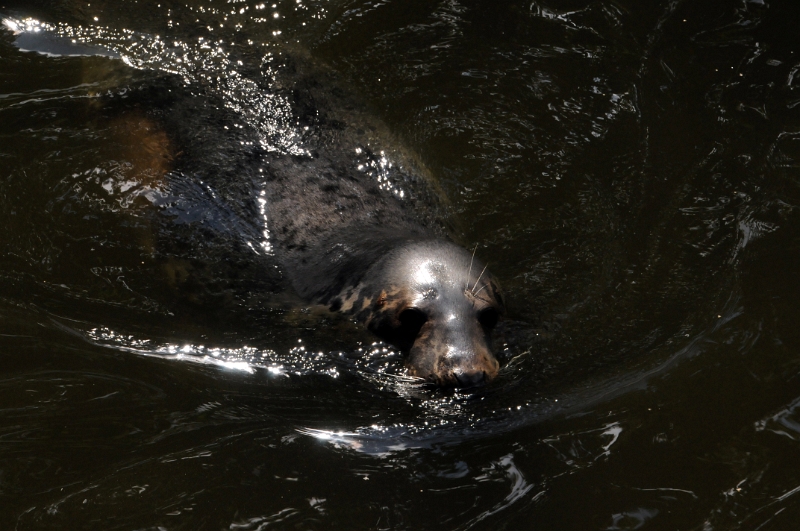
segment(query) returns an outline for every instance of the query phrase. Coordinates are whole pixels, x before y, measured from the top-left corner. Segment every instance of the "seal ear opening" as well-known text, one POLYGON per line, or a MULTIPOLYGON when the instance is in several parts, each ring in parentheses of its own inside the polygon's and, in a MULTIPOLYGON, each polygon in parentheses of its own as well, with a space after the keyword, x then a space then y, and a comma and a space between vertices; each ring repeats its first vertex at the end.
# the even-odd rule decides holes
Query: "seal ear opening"
POLYGON ((400 323, 400 327, 397 331, 398 342, 400 347, 404 350, 410 349, 420 332, 423 325, 427 322, 428 318, 426 314, 420 310, 415 308, 408 308, 399 313, 398 320, 400 323))

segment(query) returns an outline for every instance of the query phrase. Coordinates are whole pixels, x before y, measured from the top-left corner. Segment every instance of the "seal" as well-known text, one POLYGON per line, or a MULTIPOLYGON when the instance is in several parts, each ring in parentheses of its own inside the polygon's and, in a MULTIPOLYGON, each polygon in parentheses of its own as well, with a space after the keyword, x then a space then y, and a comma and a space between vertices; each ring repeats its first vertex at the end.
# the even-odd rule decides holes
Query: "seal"
POLYGON ((307 134, 302 140, 307 156, 272 154, 266 157, 268 224, 274 251, 297 293, 305 299, 353 317, 381 338, 406 352, 408 373, 440 385, 469 386, 487 382, 497 375, 499 364, 491 349, 491 332, 506 309, 499 284, 480 259, 453 242, 442 212, 442 197, 428 171, 383 124, 361 106, 348 87, 342 88, 334 72, 318 65, 297 64, 296 56, 286 57, 281 71, 295 73, 286 82, 286 96, 292 100, 297 122, 307 134))
MULTIPOLYGON (((403 350, 409 374, 442 385, 470 386, 487 382, 497 375, 499 364, 491 349, 491 332, 506 309, 499 284, 478 257, 453 243, 442 205, 444 199, 429 172, 364 104, 353 89, 340 82, 335 72, 313 60, 304 50, 284 48, 271 65, 279 75, 268 89, 290 103, 301 149, 252 152, 265 178, 262 194, 255 197, 245 174, 219 176, 216 191, 241 203, 258 203, 248 210, 265 214, 269 248, 296 292, 306 301, 327 306, 332 311, 352 316, 381 338, 403 350)), ((129 112, 124 119, 131 136, 129 144, 143 147, 148 156, 136 158, 148 179, 162 179, 173 162, 169 140, 149 121, 129 112)), ((26 32, 17 24, 6 19, 5 24, 16 34, 18 46, 53 55, 119 55, 89 46, 77 46, 60 36, 26 32)), ((248 63, 261 65, 261 58, 248 58, 244 52, 241 71, 248 72, 248 63)), ((164 268, 175 278, 189 274, 174 265, 164 268)), ((257 67, 250 72, 255 79, 260 74, 257 67)))

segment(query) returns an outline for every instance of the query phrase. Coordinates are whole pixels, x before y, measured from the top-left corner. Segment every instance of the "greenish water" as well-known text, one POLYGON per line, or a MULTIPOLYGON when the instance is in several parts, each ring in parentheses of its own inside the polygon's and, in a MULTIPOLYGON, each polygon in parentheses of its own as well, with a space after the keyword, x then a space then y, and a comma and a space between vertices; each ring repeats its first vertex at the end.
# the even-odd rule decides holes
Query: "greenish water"
POLYGON ((0 529, 539 529, 790 530, 800 515, 800 336, 797 331, 800 251, 800 49, 796 35, 800 5, 788 0, 474 2, 177 0, 20 2, 0 0, 0 16, 46 23, 44 34, 66 35, 89 46, 48 56, 28 50, 13 26, 0 29, 0 494, 0 529), (311 65, 326 65, 428 169, 445 197, 454 238, 486 260, 507 291, 510 311, 495 340, 504 365, 496 382, 477 392, 447 392, 411 385, 402 378, 402 355, 345 320, 302 308, 269 252, 269 205, 258 170, 263 152, 303 150, 302 135, 293 122, 291 80, 282 54, 300 54, 311 65), (118 57, 63 55, 100 49, 118 57))

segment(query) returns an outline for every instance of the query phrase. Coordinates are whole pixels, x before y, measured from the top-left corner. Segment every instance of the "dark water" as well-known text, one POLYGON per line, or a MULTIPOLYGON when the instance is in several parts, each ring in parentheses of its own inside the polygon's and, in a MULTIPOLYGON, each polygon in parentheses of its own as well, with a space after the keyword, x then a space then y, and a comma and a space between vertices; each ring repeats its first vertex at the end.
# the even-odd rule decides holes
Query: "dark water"
POLYGON ((18 21, 34 16, 51 33, 76 39, 75 47, 34 54, 4 26, 0 43, 0 529, 550 529, 795 530, 800 513, 800 338, 797 331, 800 257, 800 4, 791 0, 607 1, 504 2, 167 0, 0 2, 0 14, 18 21), (259 153, 302 150, 302 133, 294 126, 284 54, 298 54, 359 94, 373 115, 430 169, 446 198, 455 238, 487 260, 509 295, 511 312, 498 332, 497 347, 506 364, 496 382, 477 393, 435 391, 404 380, 400 355, 345 320, 302 308, 269 258, 268 205, 259 200, 259 153), (79 55, 101 47, 116 58, 79 55))

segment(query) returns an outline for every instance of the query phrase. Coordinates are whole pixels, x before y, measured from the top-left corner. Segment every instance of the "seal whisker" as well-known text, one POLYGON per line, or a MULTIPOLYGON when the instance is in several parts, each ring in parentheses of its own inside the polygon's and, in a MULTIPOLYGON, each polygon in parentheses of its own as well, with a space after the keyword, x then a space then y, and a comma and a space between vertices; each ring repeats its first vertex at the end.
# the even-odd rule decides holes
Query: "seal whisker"
MULTIPOLYGON (((477 295, 488 286, 490 285, 488 284, 484 284, 477 292, 472 295, 477 298, 477 295)), ((486 299, 480 299, 487 302, 486 299)))
POLYGON ((482 277, 483 274, 486 270, 488 266, 488 262, 484 267, 474 285, 471 291, 472 291, 474 295, 474 291, 477 286, 477 285, 482 277))
POLYGON ((468 290, 468 285, 471 272, 472 264, 473 266, 474 259, 478 244, 476 243, 474 248, 473 251, 471 259, 470 264, 466 278, 465 285, 465 291, 468 290))

